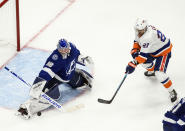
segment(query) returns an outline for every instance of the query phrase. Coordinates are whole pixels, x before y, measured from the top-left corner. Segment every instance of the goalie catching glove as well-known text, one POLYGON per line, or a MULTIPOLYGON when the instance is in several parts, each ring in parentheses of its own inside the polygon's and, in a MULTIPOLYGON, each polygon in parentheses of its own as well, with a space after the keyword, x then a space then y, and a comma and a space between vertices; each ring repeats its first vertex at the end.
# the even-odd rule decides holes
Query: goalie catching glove
POLYGON ((126 73, 129 74, 133 73, 135 71, 135 67, 138 65, 137 61, 133 60, 134 61, 130 61, 127 66, 126 69, 126 73))

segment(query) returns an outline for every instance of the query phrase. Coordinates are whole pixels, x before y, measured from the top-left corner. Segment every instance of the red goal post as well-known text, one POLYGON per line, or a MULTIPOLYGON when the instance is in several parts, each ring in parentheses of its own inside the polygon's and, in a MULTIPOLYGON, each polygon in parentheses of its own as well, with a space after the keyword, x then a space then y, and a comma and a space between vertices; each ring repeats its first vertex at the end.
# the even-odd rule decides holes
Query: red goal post
MULTIPOLYGON (((16 35, 15 33, 16 37, 15 35, 16 41, 15 40, 16 44, 16 50, 19 51, 20 51, 20 31, 19 16, 19 0, 0 0, 0 13, 2 8, 6 8, 6 6, 8 3, 9 2, 13 1, 15 4, 15 8, 13 9, 15 13, 15 20, 12 22, 15 23, 15 25, 16 35)), ((7 25, 3 25, 1 26, 5 26, 7 25)), ((1 21, 1 17, 0 19, 1 21)))

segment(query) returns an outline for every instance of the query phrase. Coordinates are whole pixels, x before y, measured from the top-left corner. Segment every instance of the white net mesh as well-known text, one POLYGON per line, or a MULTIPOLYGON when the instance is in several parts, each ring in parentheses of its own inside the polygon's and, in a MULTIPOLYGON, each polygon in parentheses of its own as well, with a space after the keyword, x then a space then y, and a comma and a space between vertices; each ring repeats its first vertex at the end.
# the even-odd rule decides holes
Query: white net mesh
POLYGON ((17 48, 16 35, 16 7, 15 0, 9 0, 6 2, 5 2, 6 0, 0 0, 1 5, 0 8, 0 48, 2 48, 6 46, 12 46, 9 48, 14 47, 15 49, 17 48))

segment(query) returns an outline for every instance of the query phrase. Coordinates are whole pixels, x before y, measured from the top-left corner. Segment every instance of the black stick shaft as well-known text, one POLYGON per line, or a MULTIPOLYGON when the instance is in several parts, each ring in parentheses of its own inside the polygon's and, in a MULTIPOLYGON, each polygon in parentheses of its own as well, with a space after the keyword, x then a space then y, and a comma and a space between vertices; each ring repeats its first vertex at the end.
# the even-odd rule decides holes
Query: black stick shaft
POLYGON ((127 74, 125 74, 125 75, 117 89, 112 98, 111 101, 113 101, 113 100, 117 94, 121 87, 127 76, 127 74))
POLYGON ((100 99, 99 97, 98 102, 108 104, 110 104, 114 99, 121 87, 127 76, 127 73, 126 73, 120 84, 117 89, 112 98, 109 100, 100 99))

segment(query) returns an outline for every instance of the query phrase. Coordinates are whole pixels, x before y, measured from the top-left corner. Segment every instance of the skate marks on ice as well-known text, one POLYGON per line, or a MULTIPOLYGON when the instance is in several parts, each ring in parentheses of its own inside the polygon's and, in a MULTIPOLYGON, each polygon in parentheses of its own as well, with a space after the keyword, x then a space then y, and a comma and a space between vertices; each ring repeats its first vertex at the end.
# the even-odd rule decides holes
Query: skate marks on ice
MULTIPOLYGON (((21 77, 28 83, 32 84, 36 76, 37 76, 45 62, 45 61, 50 54, 50 52, 29 48, 24 48, 21 52, 14 57, 6 66, 8 67, 17 74, 21 77)), ((8 109, 12 109, 14 110, 18 108, 20 104, 27 100, 29 97, 29 90, 30 88, 21 81, 3 68, 0 71, 0 82, 1 80, 0 87, 0 107, 2 107, 8 109)), ((62 84, 58 87, 61 93, 61 98, 57 101, 62 105, 63 105, 71 101, 85 93, 91 90, 87 88, 72 89, 67 85, 62 84)), ((73 111, 77 109, 84 108, 84 104, 79 104, 72 107, 66 109, 67 112, 73 111)))

